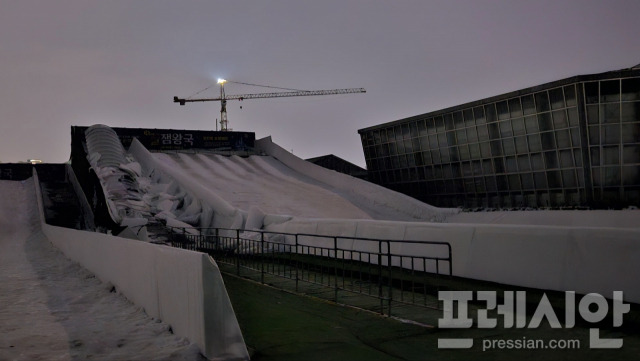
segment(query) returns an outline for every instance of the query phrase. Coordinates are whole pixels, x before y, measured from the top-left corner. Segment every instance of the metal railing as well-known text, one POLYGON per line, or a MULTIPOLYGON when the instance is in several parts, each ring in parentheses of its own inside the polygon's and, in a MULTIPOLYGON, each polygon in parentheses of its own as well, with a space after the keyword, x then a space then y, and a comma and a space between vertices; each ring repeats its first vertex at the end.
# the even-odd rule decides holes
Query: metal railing
POLYGON ((392 315, 392 307, 406 305, 438 309, 437 292, 442 284, 443 276, 449 278, 452 274, 452 255, 450 243, 445 242, 423 241, 401 241, 366 238, 258 231, 217 228, 183 228, 167 227, 171 246, 208 253, 212 256, 223 272, 227 272, 281 288, 293 289, 297 292, 309 294, 337 302, 366 308, 383 314, 392 315), (365 302, 364 298, 376 300, 374 304, 365 302))

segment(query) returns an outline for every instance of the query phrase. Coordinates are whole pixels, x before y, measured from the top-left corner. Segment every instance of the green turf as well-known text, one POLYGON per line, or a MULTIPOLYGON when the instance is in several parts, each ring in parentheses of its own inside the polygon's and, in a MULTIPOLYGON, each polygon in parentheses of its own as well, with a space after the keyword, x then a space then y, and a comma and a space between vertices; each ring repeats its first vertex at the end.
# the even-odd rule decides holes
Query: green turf
POLYGON ((335 305, 328 302, 299 296, 229 276, 225 276, 225 283, 253 360, 398 360, 407 359, 420 360, 429 347, 423 341, 433 330, 428 328, 400 322, 357 309, 335 305))
MULTIPOLYGON (((607 338, 622 337, 625 345, 619 350, 589 350, 588 345, 589 330, 584 325, 570 329, 552 329, 544 323, 540 328, 506 329, 500 327, 493 329, 446 329, 430 328, 401 322, 366 311, 334 304, 330 302, 286 292, 232 276, 224 275, 226 286, 253 360, 428 360, 637 360, 640 355, 640 335, 635 327, 603 330, 601 336, 607 338), (527 350, 519 349, 482 351, 482 344, 495 340, 541 339, 547 341, 554 339, 568 340, 579 339, 582 347, 577 350, 527 350), (438 350, 437 345, 438 338, 474 338, 474 348, 467 350, 438 350)), ((436 322, 440 311, 424 311, 436 312, 427 318, 436 322)))

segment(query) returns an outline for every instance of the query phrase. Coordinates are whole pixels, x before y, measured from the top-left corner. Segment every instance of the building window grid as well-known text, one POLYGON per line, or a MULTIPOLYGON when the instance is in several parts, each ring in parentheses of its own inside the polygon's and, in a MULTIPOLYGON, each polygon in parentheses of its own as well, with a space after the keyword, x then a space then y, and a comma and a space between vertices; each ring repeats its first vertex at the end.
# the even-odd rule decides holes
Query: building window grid
MULTIPOLYGON (((431 152, 435 155, 444 144, 448 147, 456 150, 457 158, 451 158, 446 162, 435 162, 435 159, 426 159, 421 162, 410 162, 415 165, 413 174, 424 174, 419 178, 423 178, 428 181, 445 181, 441 178, 428 178, 426 172, 418 171, 419 168, 432 167, 436 165, 447 167, 453 167, 455 164, 458 169, 465 160, 464 151, 460 151, 461 148, 473 145, 480 146, 483 142, 478 135, 480 126, 486 127, 488 123, 499 122, 508 122, 509 131, 511 135, 510 139, 515 139, 515 131, 513 127, 513 123, 514 119, 522 118, 524 120, 527 115, 521 100, 522 96, 503 100, 502 106, 506 105, 508 112, 508 117, 501 116, 502 113, 496 111, 496 102, 479 107, 469 108, 433 117, 416 120, 399 128, 406 127, 407 132, 403 131, 402 142, 407 135, 412 143, 411 152, 405 152, 399 153, 393 152, 389 152, 389 156, 410 156, 413 160, 417 153, 428 154, 431 152), (436 136, 434 139, 443 139, 435 144, 428 142, 430 149, 425 149, 426 142, 418 141, 414 142, 414 138, 424 139, 426 134, 432 134, 436 136), (476 133, 471 137, 477 140, 471 141, 466 138, 466 142, 459 140, 459 130, 464 130, 468 138, 469 131, 476 133), (495 113, 489 111, 489 115, 494 114, 496 115, 495 119, 488 119, 487 112, 485 106, 492 107, 495 113), (513 104, 517 104, 519 109, 517 109, 515 118, 511 108, 513 104), (473 114, 474 117, 472 123, 466 114, 473 114), (446 132, 450 132, 448 140, 446 132), (419 131, 424 128, 427 131, 419 131)), ((537 115, 543 113, 550 113, 553 120, 553 113, 561 110, 565 113, 563 114, 565 127, 556 128, 556 122, 552 121, 552 129, 548 131, 554 133, 554 146, 552 150, 558 158, 560 154, 559 151, 565 149, 571 149, 573 167, 567 168, 561 165, 557 168, 553 168, 556 172, 572 171, 575 185, 575 190, 584 192, 584 181, 578 174, 580 170, 578 164, 577 158, 579 155, 580 144, 576 144, 575 139, 571 133, 579 131, 578 127, 570 121, 571 117, 568 112, 575 108, 578 102, 572 98, 568 99, 566 94, 568 87, 572 92, 574 98, 576 95, 575 88, 576 84, 572 84, 567 86, 550 89, 532 94, 531 95, 536 111, 542 109, 545 111, 529 115, 537 115), (557 137, 555 137, 557 130, 567 129, 570 132, 569 143, 569 147, 560 148, 557 137), (549 91, 558 91, 562 93, 563 99, 563 103, 561 107, 554 107, 549 96, 549 91), (549 102, 548 107, 535 103, 539 98, 549 102), (535 97, 539 93, 547 93, 539 97, 535 97)), ((472 172, 471 177, 475 180, 482 180, 480 188, 487 194, 493 188, 488 186, 486 180, 493 177, 497 184, 497 175, 495 167, 492 174, 485 174, 487 171, 472 172)), ((530 141, 525 136, 526 147, 528 151, 526 155, 528 159, 530 171, 525 171, 509 172, 500 173, 500 175, 512 175, 517 174, 523 176, 533 175, 535 170, 531 161, 531 155, 539 152, 534 152, 531 148, 530 141)), ((517 191, 508 186, 507 190, 498 190, 513 193, 527 193, 523 186, 521 177, 517 191)), ((564 186, 562 178, 560 176, 560 187, 554 188, 547 186, 544 191, 563 190, 569 189, 564 186)), ((480 151, 474 155, 470 155, 469 160, 487 159, 480 151)), ((618 147, 620 161, 622 164, 623 154, 622 140, 619 140, 618 147)), ((466 178, 464 174, 456 173, 450 181, 463 180, 466 178)), ((465 195, 466 189, 463 191, 454 187, 449 187, 457 191, 453 194, 465 195)), ((539 137, 544 131, 535 133, 526 132, 527 137, 533 135, 539 137)), ((472 188, 470 187, 469 191, 473 190, 473 194, 480 195, 476 187, 472 188)), ((395 140, 391 139, 388 144, 396 143, 400 140, 396 137, 395 140)), ((620 94, 617 101, 620 103, 625 101, 620 94)), ((600 134, 598 147, 602 148, 602 140, 600 134)), ((620 133, 622 131, 622 120, 618 124, 620 133)), ((525 154, 519 151, 516 151, 516 156, 525 154)), ((369 144, 376 141, 369 137, 369 144)), ((545 162, 545 172, 552 168, 547 167, 545 162)), ((402 179, 396 179, 395 182, 402 183, 402 179)), ((620 106, 618 116, 622 117, 620 106)), ((597 126, 601 126, 603 120, 600 120, 597 126)), ((536 186, 536 192, 543 190, 536 186)), ((503 138, 501 134, 499 139, 509 139, 509 137, 503 138)), ((591 152, 589 152, 589 162, 591 162, 591 152)), ((622 167, 618 166, 618 171, 622 172, 622 167)), ((590 141, 588 147, 594 146, 590 141)), ((598 105, 601 106, 600 99, 598 99, 598 105)), ((585 108, 586 106, 586 91, 585 94, 585 108)), ((577 85, 584 86, 584 82, 577 85)), ((370 153, 373 147, 369 147, 370 153)), ((598 89, 600 86, 600 82, 598 82, 598 89)), ((492 156, 491 159, 496 158, 496 156, 492 156)), ((581 160, 580 164, 585 164, 581 160)), ((600 170, 602 173, 602 168, 600 165, 600 170)), ((621 92, 621 86, 618 91, 621 92)), ((389 131, 393 132, 393 128, 389 131)))
POLYGON ((637 189, 640 184, 627 184, 622 171, 628 166, 640 166, 640 159, 636 159, 634 164, 625 162, 624 147, 640 143, 640 138, 631 143, 624 141, 623 125, 636 124, 640 127, 637 113, 635 121, 629 122, 624 121, 628 115, 623 113, 623 104, 636 103, 639 99, 625 98, 623 91, 623 80, 638 81, 640 78, 617 78, 580 83, 583 87, 585 112, 588 117, 587 121, 589 134, 588 138, 588 152, 589 161, 592 166, 590 174, 593 182, 593 198, 599 201, 608 189, 619 189, 619 198, 623 199, 626 189, 637 189), (618 127, 619 136, 615 144, 609 142, 603 135, 604 129, 610 127, 615 122, 609 122, 607 118, 606 105, 619 104, 615 123, 618 127), (617 95, 611 99, 607 99, 602 90, 602 82, 612 83, 613 81, 617 82, 617 95), (608 164, 609 159, 605 159, 605 150, 611 147, 618 147, 617 161, 615 165, 608 164), (597 102, 587 94, 587 88, 597 84, 597 102), (586 113, 590 107, 594 108, 598 106, 597 119, 589 118, 590 113, 586 113), (609 179, 613 179, 618 184, 609 184, 609 179), (597 153, 597 164, 594 159, 594 153, 597 153), (617 168, 617 172, 610 172, 613 168, 617 168))
MULTIPOLYGON (((514 111, 510 108, 512 104, 517 104, 521 110, 520 97, 508 99, 508 103, 503 103, 503 105, 510 104, 508 109, 510 115, 506 117, 500 117, 500 112, 498 116, 499 120, 506 121, 508 124, 510 134, 516 134, 516 130, 512 128, 514 118, 516 119, 521 118, 523 114, 516 114, 516 116, 513 115, 514 111), (516 103, 513 103, 515 99, 516 103)), ((564 105, 565 101, 563 98, 563 106, 559 107, 554 106, 553 109, 555 111, 561 110, 565 112, 565 122, 566 120, 566 108, 574 108, 576 107, 564 105)), ((576 127, 572 127, 568 125, 549 131, 551 132, 562 129, 577 130, 576 127)), ((554 151, 566 148, 567 147, 561 147, 556 140, 551 148, 555 150, 554 151)), ((573 158, 572 162, 574 166, 573 169, 574 177, 573 182, 577 184, 579 183, 575 174, 575 168, 576 160, 573 158)), ((528 171, 528 170, 523 171, 519 170, 515 172, 504 172, 508 175, 517 173, 521 175, 525 175, 528 171)), ((522 182, 515 188, 519 188, 519 191, 525 191, 524 187, 522 187, 522 182)), ((569 139, 570 145, 568 148, 572 149, 576 145, 569 139)), ((561 87, 556 89, 562 93, 564 99, 564 89, 561 87)), ((532 152, 530 149, 527 155, 529 163, 530 161, 530 155, 532 152)), ((518 151, 513 155, 522 155, 523 152, 518 151)), ((473 175, 475 177, 482 175, 481 174, 474 172, 473 175)), ((500 138, 503 139, 511 139, 514 137, 508 137, 506 138, 500 138)), ((548 100, 548 95, 542 97, 548 100)), ((537 106, 540 108, 547 109, 547 107, 543 107, 537 106)), ((469 145, 475 145, 475 143, 469 143, 469 145)), ((527 166, 531 169, 531 163, 527 166)), ((479 157, 472 157, 473 160, 479 157)), ((478 123, 479 123, 476 119, 476 127, 478 123)), ((462 146, 464 144, 458 144, 458 146, 462 146)), ((574 152, 571 153, 574 158, 574 152)), ((523 142, 525 138, 521 138, 523 142)), ((551 109, 547 110, 551 112, 551 109)), ((559 168, 561 170, 565 169, 559 168)), ((556 167, 552 168, 555 169, 556 167)), ((528 143, 527 146, 528 149, 528 143)))

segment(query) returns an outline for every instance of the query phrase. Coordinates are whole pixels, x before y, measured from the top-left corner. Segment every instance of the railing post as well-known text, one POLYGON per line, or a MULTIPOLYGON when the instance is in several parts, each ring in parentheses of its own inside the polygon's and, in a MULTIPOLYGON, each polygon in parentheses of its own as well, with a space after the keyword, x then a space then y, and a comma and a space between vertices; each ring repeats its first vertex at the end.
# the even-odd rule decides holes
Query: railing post
POLYGON ((299 235, 295 234, 295 238, 296 256, 296 268, 295 266, 296 272, 296 279, 295 283, 296 287, 296 292, 300 291, 299 290, 299 279, 298 268, 299 270, 298 260, 300 256, 299 251, 298 236, 299 235))
POLYGON ((238 251, 239 251, 240 245, 240 239, 239 235, 240 231, 239 229, 236 229, 236 245, 235 249, 236 257, 236 273, 239 277, 240 273, 240 255, 238 251))
MULTIPOLYGON (((388 289, 388 298, 389 306, 388 315, 391 316, 392 299, 393 295, 393 280, 392 275, 393 269, 391 257, 390 243, 391 242, 387 241, 387 257, 389 274, 388 289)), ((400 282, 402 282, 401 279, 400 282)))
POLYGON ((264 284, 264 264, 265 260, 264 253, 264 232, 260 232, 261 236, 261 252, 259 257, 261 265, 261 283, 264 284))
POLYGON ((337 243, 337 237, 333 236, 334 250, 334 300, 337 304, 338 300, 338 258, 337 254, 338 250, 337 243))
POLYGON ((452 254, 451 245, 447 243, 449 255, 449 274, 451 278, 452 276, 452 254))
POLYGON ((380 302, 380 310, 381 314, 384 314, 384 305, 382 283, 382 241, 378 239, 378 286, 379 290, 378 295, 380 302))

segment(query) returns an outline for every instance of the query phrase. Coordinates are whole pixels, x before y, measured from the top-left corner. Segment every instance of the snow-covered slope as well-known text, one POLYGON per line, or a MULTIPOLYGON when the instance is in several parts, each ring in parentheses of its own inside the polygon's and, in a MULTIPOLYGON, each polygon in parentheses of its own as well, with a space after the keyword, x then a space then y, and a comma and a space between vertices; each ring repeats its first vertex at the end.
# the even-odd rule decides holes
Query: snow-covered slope
POLYGON ((256 147, 266 154, 276 159, 280 163, 296 173, 304 176, 326 186, 365 210, 375 219, 384 220, 442 222, 450 215, 458 213, 460 209, 452 208, 443 208, 435 207, 403 194, 369 182, 319 166, 295 156, 272 141, 270 136, 256 141, 256 147))
POLYGON ((120 294, 110 292, 112 286, 103 283, 77 264, 69 260, 51 244, 41 230, 35 197, 33 180, 21 181, 0 181, 0 304, 0 360, 58 360, 95 359, 129 360, 140 359, 168 359, 201 360, 197 346, 185 339, 171 333, 169 325, 152 319, 140 308, 132 304, 120 294))
MULTIPOLYGON (((309 168, 298 169, 295 165, 284 164, 282 155, 253 155, 248 157, 224 156, 203 150, 187 153, 150 153, 135 140, 129 152, 143 165, 145 175, 155 175, 160 172, 167 175, 187 190, 198 193, 200 199, 215 197, 209 204, 215 209, 224 209, 224 213, 230 213, 229 207, 237 209, 246 217, 252 209, 258 209, 260 213, 276 216, 315 219, 320 218, 392 220, 401 221, 441 221, 458 210, 433 207, 401 194, 349 176, 322 168, 299 159, 309 168)), ((272 145, 264 150, 268 152, 279 147, 272 145)), ((157 182, 169 182, 169 180, 153 179, 157 182)), ((262 140, 263 145, 270 144, 262 140)))
POLYGON ((245 158, 234 156, 229 157, 213 154, 155 153, 156 159, 171 168, 183 173, 196 182, 212 191, 235 207, 248 212, 253 205, 267 213, 312 218, 340 218, 367 219, 372 218, 369 214, 335 192, 306 177, 291 170, 270 156, 252 156, 245 158))

